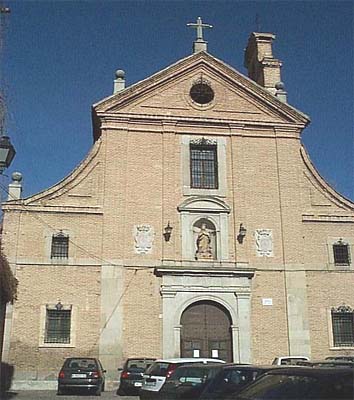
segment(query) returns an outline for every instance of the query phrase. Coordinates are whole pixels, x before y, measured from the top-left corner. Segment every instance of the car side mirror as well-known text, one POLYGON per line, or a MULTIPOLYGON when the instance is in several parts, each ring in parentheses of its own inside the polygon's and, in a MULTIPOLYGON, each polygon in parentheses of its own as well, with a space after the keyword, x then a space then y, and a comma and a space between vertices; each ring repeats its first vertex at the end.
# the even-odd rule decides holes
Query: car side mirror
POLYGON ((124 369, 122 367, 118 367, 117 369, 118 371, 122 371, 124 369))
POLYGON ((101 372, 106 373, 107 371, 105 369, 101 372))

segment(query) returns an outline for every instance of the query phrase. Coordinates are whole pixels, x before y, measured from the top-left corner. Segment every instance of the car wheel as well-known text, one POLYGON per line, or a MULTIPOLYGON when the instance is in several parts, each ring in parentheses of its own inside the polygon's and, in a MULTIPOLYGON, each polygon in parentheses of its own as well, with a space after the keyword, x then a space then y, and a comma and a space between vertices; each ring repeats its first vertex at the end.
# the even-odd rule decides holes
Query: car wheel
POLYGON ((98 387, 95 393, 95 396, 101 396, 102 389, 102 385, 98 387))
POLYGON ((58 388, 57 391, 57 395, 63 395, 64 394, 64 390, 60 388, 58 388))
POLYGON ((117 390, 116 394, 122 396, 126 396, 127 394, 125 390, 122 388, 120 386, 117 390))
POLYGON ((101 391, 104 392, 105 390, 105 383, 103 383, 102 386, 101 391))

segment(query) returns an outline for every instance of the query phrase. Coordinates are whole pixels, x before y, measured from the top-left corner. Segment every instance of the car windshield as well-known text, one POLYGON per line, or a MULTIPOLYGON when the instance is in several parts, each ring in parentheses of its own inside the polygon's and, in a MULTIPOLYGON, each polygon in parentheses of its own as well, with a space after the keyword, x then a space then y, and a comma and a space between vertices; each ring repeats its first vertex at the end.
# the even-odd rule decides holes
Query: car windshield
POLYGON ((181 383, 186 383, 201 384, 212 374, 212 370, 210 369, 194 367, 189 367, 191 368, 177 368, 171 376, 170 380, 177 381, 181 383))
POLYGON ((93 359, 89 359, 81 358, 79 359, 71 359, 67 360, 66 365, 67 368, 76 369, 80 369, 95 370, 97 369, 97 365, 95 360, 93 359))
POLYGON ((300 399, 304 400, 321 399, 352 399, 353 392, 352 383, 348 377, 340 376, 324 379, 319 379, 312 376, 271 374, 261 377, 250 386, 243 391, 238 398, 241 400, 261 399, 266 400, 270 399, 275 400, 281 400, 286 399, 291 400, 300 399))
POLYGON ((295 365, 300 361, 308 361, 304 358, 299 358, 301 357, 296 358, 292 358, 291 357, 287 358, 283 358, 281 361, 281 365, 295 365))
POLYGON ((167 362, 154 362, 146 371, 147 374, 157 376, 166 376, 168 371, 169 363, 167 362))
POLYGON ((146 369, 151 366, 154 361, 155 360, 149 359, 129 359, 127 363, 127 368, 128 370, 132 370, 142 372, 146 369))
POLYGON ((217 399, 217 395, 221 396, 221 394, 234 393, 239 391, 247 384, 255 380, 258 375, 262 373, 261 371, 249 369, 245 370, 234 368, 229 368, 222 371, 215 379, 211 381, 206 390, 210 398, 213 394, 217 399))

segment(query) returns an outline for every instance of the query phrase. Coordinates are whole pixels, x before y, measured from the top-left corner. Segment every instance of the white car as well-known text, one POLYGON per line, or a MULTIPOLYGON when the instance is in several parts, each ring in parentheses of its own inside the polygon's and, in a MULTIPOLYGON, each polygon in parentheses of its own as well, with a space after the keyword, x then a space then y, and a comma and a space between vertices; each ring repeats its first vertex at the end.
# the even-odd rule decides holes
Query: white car
POLYGON ((159 392, 168 377, 169 378, 174 370, 180 366, 189 364, 198 363, 208 364, 217 363, 225 363, 225 361, 219 359, 209 358, 172 358, 170 359, 159 359, 154 362, 145 372, 143 376, 143 383, 139 394, 141 399, 153 398, 154 393, 159 392))
POLYGON ((284 356, 280 357, 277 357, 273 360, 272 365, 296 365, 297 362, 302 361, 309 361, 309 358, 306 356, 284 356))

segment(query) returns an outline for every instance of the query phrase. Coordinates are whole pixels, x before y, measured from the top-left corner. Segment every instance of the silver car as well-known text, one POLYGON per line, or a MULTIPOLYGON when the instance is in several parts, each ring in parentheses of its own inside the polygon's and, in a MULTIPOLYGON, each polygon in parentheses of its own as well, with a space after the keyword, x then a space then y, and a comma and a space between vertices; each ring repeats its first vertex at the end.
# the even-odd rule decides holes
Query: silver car
POLYGON ((145 372, 143 376, 143 383, 140 392, 140 399, 151 399, 155 397, 165 383, 166 379, 170 377, 174 370, 180 366, 185 365, 196 363, 212 364, 213 363, 225 363, 225 361, 219 359, 209 358, 172 358, 170 359, 159 359, 154 362, 145 372))

